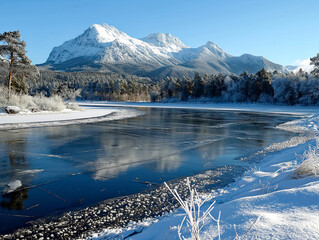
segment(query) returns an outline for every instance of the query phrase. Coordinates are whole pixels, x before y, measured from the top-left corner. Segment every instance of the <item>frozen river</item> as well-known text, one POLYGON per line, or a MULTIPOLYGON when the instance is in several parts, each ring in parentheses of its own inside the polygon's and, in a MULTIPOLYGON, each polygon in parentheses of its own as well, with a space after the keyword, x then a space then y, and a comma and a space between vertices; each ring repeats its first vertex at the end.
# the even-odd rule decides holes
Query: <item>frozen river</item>
POLYGON ((102 200, 135 193, 150 188, 147 181, 155 184, 181 177, 193 175, 203 171, 226 165, 239 166, 245 166, 249 164, 240 160, 274 142, 281 142, 295 135, 292 133, 274 129, 275 125, 295 119, 295 116, 221 111, 181 109, 162 109, 142 108, 146 114, 137 118, 88 124, 0 131, 0 190, 2 194, 0 198, 1 205, 0 212, 0 233, 12 231, 29 221, 40 217, 63 212, 91 205, 102 200), (24 189, 10 194, 3 194, 7 184, 17 180, 21 181, 24 189))

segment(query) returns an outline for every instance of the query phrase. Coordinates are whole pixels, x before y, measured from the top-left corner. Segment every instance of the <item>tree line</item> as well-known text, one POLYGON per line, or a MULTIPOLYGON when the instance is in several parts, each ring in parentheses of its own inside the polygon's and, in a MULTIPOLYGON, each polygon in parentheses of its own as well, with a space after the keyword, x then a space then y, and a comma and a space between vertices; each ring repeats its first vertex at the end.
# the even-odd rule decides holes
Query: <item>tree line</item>
POLYGON ((103 100, 126 101, 150 101, 150 93, 155 84, 148 78, 131 75, 111 73, 89 72, 60 72, 41 69, 38 80, 32 82, 29 87, 29 92, 31 95, 42 94, 49 97, 55 94, 59 95, 66 99, 75 91, 78 91, 77 98, 84 100, 103 100))
MULTIPOLYGON (((85 100, 141 101, 200 101, 223 102, 256 103, 275 103, 291 105, 319 105, 319 77, 315 74, 309 74, 301 70, 296 73, 288 72, 290 73, 268 72, 263 69, 255 74, 249 74, 245 72, 239 76, 235 75, 210 75, 206 74, 202 76, 198 73, 192 78, 185 77, 181 78, 176 78, 168 77, 156 83, 150 79, 137 76, 111 73, 89 72, 58 72, 44 69, 40 69, 37 78, 26 78, 22 88, 17 86, 13 83, 14 89, 19 92, 25 91, 31 95, 35 95, 40 94, 49 97, 56 94, 61 96, 65 99, 75 98, 85 100)), ((1 68, 0 75, 0 80, 3 84, 7 81, 8 71, 6 68, 1 68)))
POLYGON ((57 72, 46 70, 41 70, 38 79, 29 84, 29 94, 34 95, 41 93, 46 96, 57 94, 67 98, 73 91, 78 91, 78 98, 84 100, 103 100, 126 101, 201 101, 224 102, 255 103, 275 103, 291 105, 319 105, 319 77, 300 70, 296 73, 288 72, 290 73, 268 72, 263 69, 255 74, 249 74, 245 72, 239 76, 235 75, 210 75, 206 74, 202 76, 198 73, 192 78, 174 78, 168 77, 156 83, 149 79, 130 75, 111 74, 92 72, 57 72))
POLYGON ((207 75, 201 76, 198 72, 193 79, 187 78, 167 78, 159 82, 156 86, 156 91, 151 93, 151 99, 154 101, 165 101, 169 100, 194 101, 232 102, 251 103, 276 103, 292 105, 300 104, 301 105, 314 105, 319 104, 319 77, 314 74, 308 74, 301 69, 296 73, 288 72, 290 73, 267 72, 264 68, 255 74, 249 74, 245 72, 239 76, 235 75, 207 75))

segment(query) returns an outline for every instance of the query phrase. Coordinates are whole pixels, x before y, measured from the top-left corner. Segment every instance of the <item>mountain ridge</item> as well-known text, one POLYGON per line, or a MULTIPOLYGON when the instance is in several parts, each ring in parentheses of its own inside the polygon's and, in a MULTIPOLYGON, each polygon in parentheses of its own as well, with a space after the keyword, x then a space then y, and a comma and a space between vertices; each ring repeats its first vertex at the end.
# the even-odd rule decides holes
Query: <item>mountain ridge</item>
POLYGON ((269 71, 274 71, 287 72, 286 68, 278 64, 271 62, 263 57, 246 54, 239 56, 233 56, 227 53, 221 48, 213 42, 209 41, 204 45, 197 48, 192 48, 187 46, 178 38, 168 33, 154 33, 140 39, 134 38, 119 30, 114 27, 104 23, 105 24, 95 24, 84 31, 84 33, 73 39, 66 41, 61 45, 53 48, 46 62, 41 65, 46 65, 55 70, 72 71, 83 71, 90 70, 133 74, 141 76, 150 77, 156 81, 167 76, 178 77, 184 76, 192 78, 194 73, 198 72, 202 74, 216 74, 220 73, 227 74, 240 74, 246 70, 250 73, 254 73, 264 68, 269 71))

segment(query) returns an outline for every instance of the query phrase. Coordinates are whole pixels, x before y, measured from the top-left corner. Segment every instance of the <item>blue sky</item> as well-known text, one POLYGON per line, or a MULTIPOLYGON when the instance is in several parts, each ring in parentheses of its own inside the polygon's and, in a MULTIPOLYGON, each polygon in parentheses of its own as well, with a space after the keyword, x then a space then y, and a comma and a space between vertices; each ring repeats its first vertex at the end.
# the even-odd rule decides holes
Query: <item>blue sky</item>
POLYGON ((133 37, 140 38, 155 32, 169 33, 180 38, 187 46, 196 47, 204 44, 209 40, 215 43, 227 52, 235 56, 247 53, 265 57, 272 61, 285 65, 314 56, 319 52, 319 0, 313 0, 213 0, 64 0, 1 0, 0 7, 0 32, 16 30, 20 30, 22 37, 27 43, 28 55, 35 64, 45 62, 52 48, 61 44, 65 41, 80 35, 86 29, 95 23, 107 23, 115 27, 133 37))

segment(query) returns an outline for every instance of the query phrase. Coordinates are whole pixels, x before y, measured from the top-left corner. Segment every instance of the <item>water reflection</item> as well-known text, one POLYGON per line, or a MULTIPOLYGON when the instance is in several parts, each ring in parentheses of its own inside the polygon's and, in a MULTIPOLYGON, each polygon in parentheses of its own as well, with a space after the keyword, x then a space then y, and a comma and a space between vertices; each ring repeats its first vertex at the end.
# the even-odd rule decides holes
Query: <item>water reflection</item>
POLYGON ((76 126, 68 129, 62 128, 55 129, 46 138, 51 142, 49 145, 55 147, 51 149, 51 154, 69 157, 68 161, 72 161, 83 171, 89 172, 94 180, 102 180, 116 177, 131 168, 144 167, 145 171, 152 170, 158 172, 173 172, 178 170, 183 162, 187 161, 191 162, 195 159, 188 159, 181 156, 187 152, 196 150, 200 151, 199 156, 210 156, 210 159, 223 153, 222 146, 222 141, 228 133, 228 129, 232 123, 226 123, 224 114, 216 113, 212 116, 203 112, 191 113, 184 111, 157 110, 149 109, 146 115, 138 119, 133 119, 114 122, 100 123, 89 129, 82 126, 76 126), (201 153, 202 150, 206 152, 201 153))
POLYGON ((156 141, 148 138, 140 141, 134 140, 132 136, 124 139, 119 134, 115 134, 113 138, 108 138, 106 137, 102 138, 100 143, 103 150, 102 152, 96 161, 89 163, 85 163, 81 166, 89 167, 92 171, 92 177, 97 180, 101 180, 115 177, 122 172, 126 171, 130 168, 145 164, 151 163, 155 170, 160 172, 167 171, 171 171, 178 168, 181 163, 181 157, 174 143, 170 144, 161 144, 161 147, 157 146, 156 141))
POLYGON ((11 210, 23 210, 24 208, 24 201, 28 199, 29 198, 28 193, 28 189, 24 189, 15 192, 4 194, 1 201, 1 207, 4 208, 11 210))
POLYGON ((50 147, 50 154, 60 156, 73 164, 79 169, 89 174, 94 180, 103 180, 117 177, 121 174, 135 168, 143 167, 144 171, 154 171, 158 173, 173 173, 178 171, 184 164, 195 165, 195 170, 200 171, 214 166, 221 155, 224 162, 216 165, 225 165, 226 157, 238 160, 241 156, 249 153, 251 148, 255 150, 274 140, 276 136, 271 133, 276 123, 273 116, 263 116, 258 114, 244 113, 234 113, 160 109, 143 109, 148 113, 140 118, 111 122, 100 123, 93 125, 80 125, 68 127, 57 127, 46 136, 46 141, 50 147))
POLYGON ((18 134, 4 134, 6 135, 0 139, 1 143, 4 147, 5 151, 9 158, 9 162, 7 161, 3 161, 3 165, 5 166, 6 165, 8 169, 9 171, 9 169, 13 170, 17 168, 25 168, 27 167, 26 158, 24 152, 26 148, 26 144, 27 140, 25 139, 23 131, 18 134))
MULTIPOLYGON (((69 194, 76 190, 84 196, 87 189, 101 189, 101 185, 96 184, 94 180, 106 181, 110 179, 114 180, 113 188, 121 188, 117 185, 117 181, 128 181, 137 177, 156 182, 160 179, 167 180, 182 176, 190 175, 219 166, 230 165, 242 165, 240 158, 270 143, 287 139, 292 134, 273 129, 278 124, 291 119, 291 117, 241 113, 169 109, 143 109, 147 115, 132 119, 92 124, 39 128, 0 132, 1 145, 0 150, 0 186, 3 190, 4 184, 18 179, 26 186, 45 182, 56 181, 53 190, 55 194, 62 191, 69 194), (73 181, 70 177, 67 185, 59 186, 58 180, 73 173, 80 173, 91 178, 92 183, 86 178, 85 182, 73 181), (41 174, 34 170, 43 170, 41 174)), ((23 203, 28 197, 28 191, 2 197, 2 207, 19 209, 23 208, 23 203)))
MULTIPOLYGON (((27 141, 24 136, 24 131, 22 130, 17 134, 12 134, 12 132, 8 131, 4 138, 1 138, 1 145, 4 146, 5 151, 1 153, 8 158, 2 157, 1 166, 1 175, 6 180, 1 182, 2 188, 5 189, 5 185, 18 179, 22 182, 22 185, 28 184, 31 180, 31 178, 27 176, 22 176, 21 173, 29 168, 29 164, 26 157, 25 153, 27 148, 27 141)), ((23 210, 24 206, 23 202, 28 199, 28 189, 8 193, 4 192, 2 196, 1 203, 1 208, 6 208, 10 210, 23 210)), ((15 190, 14 188, 10 190, 15 190)))

